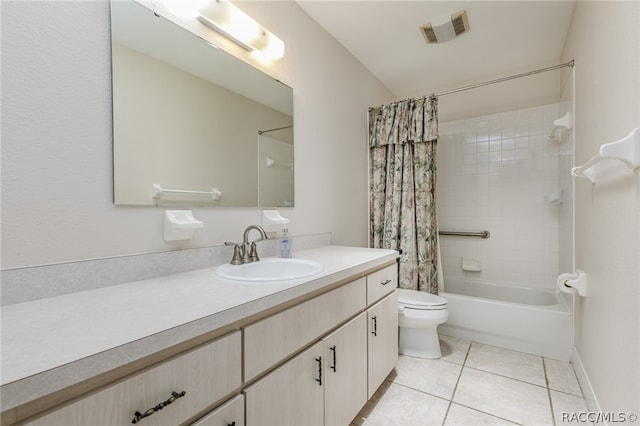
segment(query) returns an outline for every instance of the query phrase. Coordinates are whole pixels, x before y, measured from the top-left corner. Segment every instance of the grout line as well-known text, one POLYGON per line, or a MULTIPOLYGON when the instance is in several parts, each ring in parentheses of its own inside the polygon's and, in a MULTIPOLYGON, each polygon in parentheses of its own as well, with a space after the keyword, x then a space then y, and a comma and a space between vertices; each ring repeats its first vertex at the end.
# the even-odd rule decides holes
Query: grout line
POLYGON ((486 373, 491 374, 502 377, 508 379, 520 382, 526 384, 543 388, 544 389, 548 389, 548 386, 543 385, 530 382, 502 374, 491 371, 485 370, 480 368, 467 366, 467 368, 473 369, 477 371, 480 371, 486 373))
POLYGON ((485 415, 500 419, 515 425, 523 425, 522 423, 518 423, 503 417, 498 416, 494 414, 491 414, 476 408, 459 403, 455 403, 458 405, 485 415))
MULTIPOLYGON (((549 391, 552 391, 577 398, 580 398, 586 400, 584 396, 584 392, 582 390, 582 386, 579 381, 574 367, 573 363, 567 362, 571 368, 571 372, 573 373, 573 377, 575 380, 578 386, 579 395, 573 393, 569 390, 564 390, 551 387, 551 383, 549 383, 549 379, 547 376, 547 365, 548 364, 544 363, 545 371, 544 369, 545 375, 546 380, 547 378, 547 386, 549 389, 549 391)), ((541 359, 545 360, 548 359, 544 357, 541 359)), ((553 359, 550 360, 554 361, 553 359)), ((561 361, 564 362, 566 361, 561 361)))
MULTIPOLYGON (((580 390, 581 396, 585 401, 586 404, 586 395, 583 388, 582 384, 578 378, 578 375, 576 371, 576 367, 573 362, 569 362, 572 371, 578 385, 578 389, 580 390)), ((572 395, 574 394, 569 394, 572 395)))
POLYGON ((473 342, 470 341, 463 361, 461 365, 460 372, 457 379, 446 410, 445 415, 442 422, 442 426, 444 426, 448 416, 455 394, 463 372, 465 367, 466 362, 473 342))
POLYGON ((583 399, 585 399, 584 396, 578 395, 565 391, 556 389, 549 387, 549 390, 552 391, 566 395, 576 398, 583 399))
POLYGON ((422 394, 426 395, 446 401, 450 401, 450 399, 442 396, 427 392, 421 389, 419 389, 400 383, 392 381, 388 382, 391 383, 397 386, 403 387, 403 388, 418 392, 422 394))
POLYGON ((545 361, 544 356, 542 359, 544 374, 546 385, 548 397, 549 405, 551 413, 552 421, 553 426, 556 426, 554 409, 550 391, 549 380, 547 374, 547 370, 545 361))

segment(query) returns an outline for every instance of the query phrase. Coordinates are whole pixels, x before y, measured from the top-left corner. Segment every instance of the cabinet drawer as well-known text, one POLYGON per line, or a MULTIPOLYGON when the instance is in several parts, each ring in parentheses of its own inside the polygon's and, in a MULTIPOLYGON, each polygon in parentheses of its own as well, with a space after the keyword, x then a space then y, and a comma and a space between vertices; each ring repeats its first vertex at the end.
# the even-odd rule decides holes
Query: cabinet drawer
POLYGON ((152 368, 73 403, 33 421, 29 425, 99 426, 130 425, 136 416, 136 412, 144 413, 151 408, 172 400, 168 405, 139 421, 143 426, 181 424, 207 407, 239 388, 241 384, 241 345, 240 332, 235 332, 227 336, 152 368), (184 391, 184 396, 172 396, 172 391, 179 395, 184 391))
POLYGON ((239 395, 217 408, 212 412, 196 422, 191 425, 193 426, 227 426, 231 425, 236 426, 244 426, 244 395, 239 395))
POLYGON ((315 340, 320 336, 358 312, 364 309, 366 300, 365 277, 343 286, 251 325, 244 329, 244 355, 245 361, 244 380, 248 381, 273 366, 305 345, 315 340))
POLYGON ((394 291, 397 287, 397 269, 398 267, 396 263, 385 268, 375 272, 367 276, 367 305, 371 305, 386 295, 394 291))

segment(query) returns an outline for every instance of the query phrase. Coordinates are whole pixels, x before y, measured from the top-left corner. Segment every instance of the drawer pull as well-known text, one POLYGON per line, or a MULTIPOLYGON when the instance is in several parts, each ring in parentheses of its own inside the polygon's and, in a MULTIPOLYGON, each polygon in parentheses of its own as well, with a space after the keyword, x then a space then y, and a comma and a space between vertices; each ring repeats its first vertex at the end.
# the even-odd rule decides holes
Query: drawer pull
POLYGON ((375 316, 372 317, 373 327, 372 334, 375 336, 377 336, 377 317, 375 316))
POLYGON ((385 285, 389 284, 392 280, 391 279, 387 279, 386 281, 381 282, 381 285, 385 285))
POLYGON ((160 410, 166 406, 171 404, 179 398, 185 396, 186 392, 184 391, 178 393, 174 391, 171 397, 165 401, 147 410, 143 413, 137 411, 134 413, 135 417, 133 418, 132 423, 135 424, 144 418, 149 416, 160 410))
POLYGON ((318 378, 314 379, 320 384, 318 385, 322 386, 322 357, 319 357, 315 359, 318 363, 318 378))
POLYGON ((332 355, 333 359, 333 365, 329 367, 335 372, 338 370, 336 369, 337 363, 337 356, 336 347, 335 345, 329 348, 333 353, 332 355))

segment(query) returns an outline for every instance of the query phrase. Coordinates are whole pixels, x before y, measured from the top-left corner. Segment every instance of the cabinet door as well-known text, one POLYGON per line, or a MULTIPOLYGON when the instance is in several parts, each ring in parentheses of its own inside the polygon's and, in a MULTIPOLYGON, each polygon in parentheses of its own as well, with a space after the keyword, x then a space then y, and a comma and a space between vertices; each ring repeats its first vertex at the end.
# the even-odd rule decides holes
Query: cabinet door
POLYGON ((325 392, 325 426, 344 426, 350 423, 367 401, 367 316, 364 312, 357 317, 324 339, 325 347, 325 377, 326 381, 325 392))
POLYGON ((241 383, 241 346, 240 331, 231 334, 104 389, 31 422, 30 426, 49 426, 53 425, 76 426, 105 426, 122 425, 141 422, 144 426, 181 424, 240 387, 241 383), (149 414, 142 418, 135 413, 149 414))
POLYGON ((367 310, 368 320, 368 398, 371 398, 373 394, 396 365, 398 358, 398 321, 397 292, 395 291, 375 305, 367 310))
POLYGON ((323 342, 319 342, 244 390, 246 410, 246 425, 251 426, 255 425, 284 426, 323 425, 324 388, 323 365, 325 361, 323 354, 323 342))

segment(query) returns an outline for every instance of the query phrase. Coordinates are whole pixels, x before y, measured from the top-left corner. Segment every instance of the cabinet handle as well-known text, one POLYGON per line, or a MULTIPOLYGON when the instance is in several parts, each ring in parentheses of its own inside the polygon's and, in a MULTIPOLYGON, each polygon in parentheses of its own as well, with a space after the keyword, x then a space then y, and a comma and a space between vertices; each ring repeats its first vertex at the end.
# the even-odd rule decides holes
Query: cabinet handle
POLYGON ((375 336, 377 336, 377 316, 373 316, 372 318, 373 326, 372 334, 375 336))
POLYGON ((329 348, 333 353, 332 355, 333 359, 333 365, 329 367, 335 372, 337 371, 336 366, 337 368, 337 356, 336 347, 335 345, 329 348))
POLYGON ((133 418, 132 423, 135 424, 144 418, 149 416, 160 410, 166 406, 171 404, 179 398, 185 396, 186 392, 184 391, 178 393, 174 391, 170 394, 173 395, 168 399, 151 408, 150 408, 143 413, 137 411, 134 413, 135 417, 133 418))
POLYGON ((319 357, 315 359, 318 363, 318 378, 314 379, 320 384, 318 385, 322 386, 322 357, 319 357))
POLYGON ((388 279, 386 280, 382 282, 381 281, 381 285, 384 285, 382 286, 389 284, 392 280, 390 279, 388 279))

